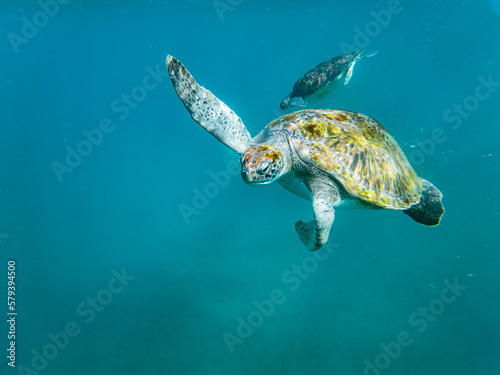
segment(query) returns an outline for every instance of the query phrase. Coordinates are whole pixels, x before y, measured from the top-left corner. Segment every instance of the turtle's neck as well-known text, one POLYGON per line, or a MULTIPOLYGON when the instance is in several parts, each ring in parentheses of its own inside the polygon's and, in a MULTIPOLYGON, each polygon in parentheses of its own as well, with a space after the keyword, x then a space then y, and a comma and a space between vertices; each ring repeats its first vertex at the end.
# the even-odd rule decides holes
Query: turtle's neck
POLYGON ((288 134, 283 131, 278 131, 276 132, 271 132, 267 134, 266 133, 267 137, 263 137, 261 143, 268 143, 273 145, 277 147, 281 154, 283 159, 283 165, 280 177, 290 172, 292 168, 293 163, 290 145, 288 139, 288 134))

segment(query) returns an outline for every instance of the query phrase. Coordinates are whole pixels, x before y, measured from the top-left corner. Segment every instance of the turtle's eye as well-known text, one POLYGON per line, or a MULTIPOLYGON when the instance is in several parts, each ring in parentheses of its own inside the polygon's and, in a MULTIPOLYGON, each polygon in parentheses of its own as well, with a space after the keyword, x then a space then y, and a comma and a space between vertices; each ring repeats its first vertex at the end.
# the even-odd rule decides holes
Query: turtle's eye
POLYGON ((272 165, 269 161, 265 160, 260 163, 258 171, 259 174, 268 174, 271 170, 272 169, 272 165))

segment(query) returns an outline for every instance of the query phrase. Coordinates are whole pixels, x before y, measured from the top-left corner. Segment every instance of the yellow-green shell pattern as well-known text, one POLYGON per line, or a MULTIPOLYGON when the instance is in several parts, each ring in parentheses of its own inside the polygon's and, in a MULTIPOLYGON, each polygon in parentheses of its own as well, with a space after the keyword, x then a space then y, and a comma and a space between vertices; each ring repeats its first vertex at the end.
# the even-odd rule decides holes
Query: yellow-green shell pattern
POLYGON ((302 110, 283 116, 269 124, 266 128, 268 132, 287 131, 290 143, 302 161, 325 172, 343 185, 347 192, 365 202, 387 209, 406 209, 419 202, 422 189, 421 180, 411 166, 398 144, 382 125, 372 118, 358 113, 342 110, 302 110))

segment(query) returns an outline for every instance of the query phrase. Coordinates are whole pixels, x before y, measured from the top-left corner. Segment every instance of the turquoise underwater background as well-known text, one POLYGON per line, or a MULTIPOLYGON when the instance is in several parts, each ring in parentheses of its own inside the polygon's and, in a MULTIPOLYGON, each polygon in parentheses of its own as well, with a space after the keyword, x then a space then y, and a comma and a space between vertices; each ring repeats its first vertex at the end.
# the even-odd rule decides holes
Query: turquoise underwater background
POLYGON ((500 1, 417 1, 250 1, 246 0, 188 1, 115 1, 43 0, 1 2, 0 244, 4 322, 0 328, 1 374, 351 374, 500 375, 499 269, 500 1), (312 218, 311 205, 274 184, 258 188, 244 185, 237 170, 238 158, 192 120, 175 93, 166 73, 165 58, 168 53, 181 60, 196 79, 237 112, 253 136, 279 115, 279 103, 300 76, 317 64, 351 49, 378 50, 377 56, 358 62, 351 81, 309 107, 349 109, 374 117, 396 138, 420 176, 432 181, 443 193, 446 213, 439 228, 422 227, 398 211, 338 210, 328 245, 318 253, 308 253, 294 232, 294 222, 312 218), (16 261, 15 368, 8 365, 7 261, 16 261))

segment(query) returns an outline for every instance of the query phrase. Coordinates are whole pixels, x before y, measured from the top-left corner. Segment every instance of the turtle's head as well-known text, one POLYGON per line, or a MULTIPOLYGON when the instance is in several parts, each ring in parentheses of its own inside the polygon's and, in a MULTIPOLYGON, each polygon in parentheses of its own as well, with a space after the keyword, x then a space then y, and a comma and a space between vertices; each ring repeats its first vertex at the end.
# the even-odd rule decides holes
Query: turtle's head
POLYGON ((286 110, 289 108, 290 104, 291 94, 290 94, 282 100, 280 104, 280 108, 286 113, 286 110))
POLYGON ((284 163, 284 159, 282 154, 279 149, 275 145, 268 143, 261 143, 263 144, 254 145, 247 149, 241 157, 241 162, 242 166, 241 173, 244 182, 251 185, 259 185, 269 183, 277 179, 282 175, 284 163))

